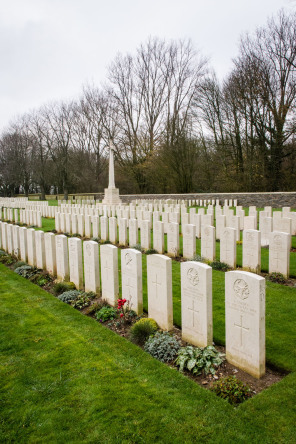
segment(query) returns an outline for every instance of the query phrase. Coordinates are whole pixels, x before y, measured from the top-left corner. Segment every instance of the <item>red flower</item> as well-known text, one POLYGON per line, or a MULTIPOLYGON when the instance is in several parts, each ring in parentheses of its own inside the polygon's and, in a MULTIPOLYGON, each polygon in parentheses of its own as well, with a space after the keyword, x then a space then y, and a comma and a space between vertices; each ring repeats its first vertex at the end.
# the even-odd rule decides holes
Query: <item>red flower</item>
POLYGON ((121 318, 124 316, 122 312, 120 315, 121 318))

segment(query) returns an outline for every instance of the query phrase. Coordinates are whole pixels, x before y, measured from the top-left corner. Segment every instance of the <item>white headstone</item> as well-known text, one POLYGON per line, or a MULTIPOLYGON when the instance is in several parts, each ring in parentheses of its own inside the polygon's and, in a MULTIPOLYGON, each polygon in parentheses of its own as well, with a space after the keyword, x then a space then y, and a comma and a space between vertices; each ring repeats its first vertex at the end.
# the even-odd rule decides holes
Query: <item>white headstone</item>
POLYGON ((108 240, 108 218, 106 216, 102 216, 101 218, 100 216, 101 230, 101 240, 105 241, 108 240))
POLYGON ((159 254, 163 254, 164 250, 164 223, 160 221, 156 221, 154 224, 153 235, 153 247, 159 254))
POLYGON ((166 256, 155 254, 147 256, 147 273, 148 295, 148 316, 154 319, 163 330, 171 330, 173 327, 173 315, 172 292, 172 260, 166 256))
POLYGON ((117 302, 118 297, 119 293, 118 270, 118 248, 112 245, 101 245, 100 249, 101 261, 101 280, 102 294, 102 298, 108 302, 109 304, 114 306, 117 302))
POLYGON ((195 225, 191 224, 188 224, 183 226, 183 257, 189 259, 193 259, 196 254, 196 238, 195 225))
POLYGON ((201 256, 206 259, 210 261, 214 261, 215 259, 216 254, 215 233, 215 227, 209 226, 203 226, 201 230, 201 256))
POLYGON ((225 274, 225 294, 226 316, 226 357, 229 362, 257 378, 259 378, 265 374, 265 278, 248 272, 238 271, 232 271, 225 274))
POLYGON ((73 237, 68 239, 69 259, 70 281, 74 283, 77 289, 83 289, 83 277, 82 254, 82 241, 78 238, 73 237))
POLYGON ((90 292, 99 293, 100 289, 100 280, 99 257, 99 247, 97 242, 93 241, 85 241, 83 244, 84 269, 85 291, 90 292))
POLYGON ((114 217, 110 217, 109 220, 109 239, 111 243, 116 244, 117 242, 117 219, 114 217))
POLYGON ((167 253, 172 256, 175 257, 179 256, 179 224, 173 223, 169 223, 168 225, 167 238, 167 253))
POLYGON ((126 218, 123 218, 119 219, 119 245, 126 246, 128 245, 127 236, 127 220, 126 218))
POLYGON ((138 243, 138 223, 137 219, 130 219, 129 222, 129 246, 132 247, 136 246, 138 243))
POLYGON ((222 231, 220 239, 220 262, 226 263, 227 264, 232 268, 236 268, 236 230, 233 228, 227 227, 222 231))
POLYGON ((22 261, 27 262, 28 257, 27 254, 27 228, 25 227, 20 227, 19 233, 20 239, 20 257, 22 261))
POLYGON ((34 267, 36 266, 36 256, 35 237, 35 232, 34 228, 29 228, 31 229, 27 229, 27 250, 28 260, 28 264, 34 267))
POLYGON ((141 223, 141 247, 145 250, 149 250, 151 247, 151 241, 150 222, 147 220, 142 220, 141 223))
POLYGON ((286 277, 289 277, 290 252, 291 244, 291 234, 286 233, 274 231, 270 233, 269 256, 269 273, 277 272, 282 274, 286 277))
POLYGON ((208 345, 212 345, 213 339, 212 306, 212 268, 205 264, 191 261, 181 263, 181 276, 182 328, 182 339, 194 345, 201 347, 205 347, 208 345))
POLYGON ((69 262, 68 258, 67 237, 64 235, 58 235, 55 237, 56 259, 56 270, 57 278, 62 281, 69 281, 70 276, 69 273, 69 262))
POLYGON ((42 231, 36 231, 35 233, 36 253, 36 264, 37 268, 42 269, 42 270, 45 269, 45 249, 44 236, 44 232, 42 231))
POLYGON ((249 229, 251 230, 243 230, 243 267, 258 274, 261 270, 261 235, 260 231, 249 229))
POLYGON ((49 232, 44 234, 45 249, 45 253, 46 269, 50 275, 56 275, 56 250, 55 237, 54 233, 49 232))
POLYGON ((127 300, 129 303, 129 308, 133 309, 140 316, 143 312, 143 303, 142 280, 142 253, 134 249, 122 249, 121 252, 121 265, 122 287, 122 298, 127 300))

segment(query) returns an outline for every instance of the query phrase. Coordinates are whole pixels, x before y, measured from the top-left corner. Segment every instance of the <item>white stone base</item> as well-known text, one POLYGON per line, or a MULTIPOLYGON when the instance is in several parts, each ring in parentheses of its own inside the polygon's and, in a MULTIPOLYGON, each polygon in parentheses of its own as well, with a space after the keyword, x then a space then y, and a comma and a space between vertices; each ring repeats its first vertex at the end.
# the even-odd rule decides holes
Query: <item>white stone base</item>
POLYGON ((104 198, 102 202, 104 204, 110 205, 115 204, 119 204, 122 202, 120 198, 119 197, 119 189, 115 188, 109 188, 105 189, 105 194, 104 198))

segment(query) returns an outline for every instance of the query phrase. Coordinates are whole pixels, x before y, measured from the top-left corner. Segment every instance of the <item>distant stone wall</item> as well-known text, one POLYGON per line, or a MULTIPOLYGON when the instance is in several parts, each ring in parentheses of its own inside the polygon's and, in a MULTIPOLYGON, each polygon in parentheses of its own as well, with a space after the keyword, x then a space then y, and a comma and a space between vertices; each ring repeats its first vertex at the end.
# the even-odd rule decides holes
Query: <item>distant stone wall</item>
POLYGON ((238 205, 247 206, 254 205, 258 207, 271 206, 274 208, 289 206, 296 209, 296 192, 269 192, 261 193, 257 193, 202 193, 180 194, 147 194, 125 195, 120 196, 123 202, 126 203, 136 199, 215 199, 219 199, 221 204, 223 204, 225 199, 237 199, 238 205))

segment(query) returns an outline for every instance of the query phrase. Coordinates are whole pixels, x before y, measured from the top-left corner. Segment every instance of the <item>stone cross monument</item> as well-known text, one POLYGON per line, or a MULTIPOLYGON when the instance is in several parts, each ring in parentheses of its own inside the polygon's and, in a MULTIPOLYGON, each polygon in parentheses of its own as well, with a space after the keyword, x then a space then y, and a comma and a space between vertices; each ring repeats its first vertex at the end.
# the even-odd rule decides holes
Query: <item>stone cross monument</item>
POLYGON ((114 149, 112 145, 112 142, 110 142, 109 153, 109 183, 108 188, 105 189, 105 193, 103 201, 103 204, 119 204, 121 203, 121 199, 119 197, 119 189, 115 187, 114 170, 114 149))

